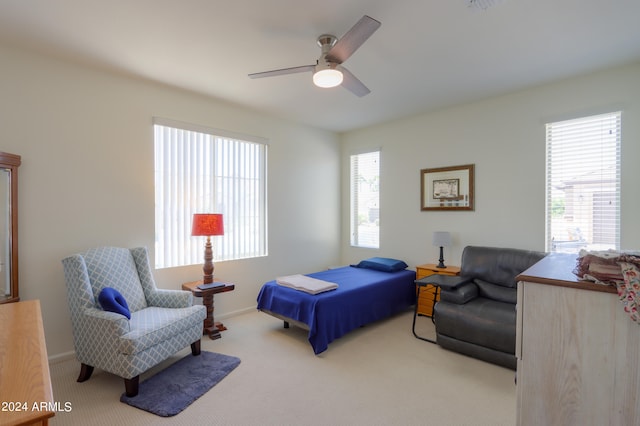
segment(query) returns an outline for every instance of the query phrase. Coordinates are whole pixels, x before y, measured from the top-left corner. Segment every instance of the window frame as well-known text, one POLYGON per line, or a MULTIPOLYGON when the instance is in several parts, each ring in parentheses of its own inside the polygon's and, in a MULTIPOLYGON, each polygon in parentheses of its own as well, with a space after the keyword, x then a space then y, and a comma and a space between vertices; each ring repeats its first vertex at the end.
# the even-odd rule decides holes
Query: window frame
POLYGON ((546 152, 545 189, 545 247, 548 252, 560 252, 577 253, 582 249, 593 250, 620 249, 621 178, 622 111, 608 112, 545 123, 546 152), (559 230, 566 234, 565 238, 556 239, 559 230), (558 193, 564 193, 563 197, 559 197, 558 193))
POLYGON ((350 211, 349 215, 350 231, 350 246, 359 248, 380 249, 380 184, 382 153, 380 148, 372 148, 351 153, 349 160, 349 171, 350 211), (354 159, 360 160, 371 154, 377 154, 376 163, 377 161, 377 176, 374 177, 375 181, 368 184, 377 186, 377 191, 371 191, 377 195, 375 201, 376 207, 369 207, 365 216, 368 218, 367 223, 375 225, 375 235, 369 235, 373 239, 362 238, 361 230, 362 214, 359 205, 360 193, 355 186, 354 177, 354 159))
POLYGON ((267 171, 268 143, 267 139, 154 116, 153 121, 155 212, 155 269, 201 264, 206 237, 191 236, 192 217, 194 213, 223 213, 225 235, 211 238, 215 262, 268 256, 267 203, 267 171), (162 131, 171 136, 164 141, 162 131))

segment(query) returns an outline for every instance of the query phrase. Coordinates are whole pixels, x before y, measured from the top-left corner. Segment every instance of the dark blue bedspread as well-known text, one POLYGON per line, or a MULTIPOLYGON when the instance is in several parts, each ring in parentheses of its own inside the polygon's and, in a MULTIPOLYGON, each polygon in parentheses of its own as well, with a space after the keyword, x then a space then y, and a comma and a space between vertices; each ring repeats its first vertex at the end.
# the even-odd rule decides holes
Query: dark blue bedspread
POLYGON ((266 282, 259 292, 257 309, 267 310, 309 325, 308 339, 316 355, 327 349, 329 343, 352 330, 402 311, 415 303, 415 271, 407 270, 396 272, 384 272, 347 266, 310 274, 308 276, 338 284, 338 289, 314 295, 278 285, 275 281, 266 282))

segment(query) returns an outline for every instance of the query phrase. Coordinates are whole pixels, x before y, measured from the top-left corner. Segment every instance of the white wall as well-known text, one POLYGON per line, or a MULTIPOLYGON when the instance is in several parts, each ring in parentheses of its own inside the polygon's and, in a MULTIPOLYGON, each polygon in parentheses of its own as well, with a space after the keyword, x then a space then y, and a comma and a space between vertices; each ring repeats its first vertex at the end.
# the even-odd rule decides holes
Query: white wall
MULTIPOLYGON (((622 109, 622 164, 621 243, 623 249, 640 249, 640 166, 640 63, 563 81, 474 103, 459 106, 374 126, 342 135, 343 147, 342 175, 348 176, 348 157, 351 152, 367 147, 381 147, 381 246, 379 250, 356 249, 349 246, 348 208, 342 211, 342 260, 346 263, 375 255, 401 258, 411 265, 437 262, 439 249, 430 245, 433 231, 449 231, 453 233, 453 247, 445 250, 445 264, 458 265, 463 248, 467 245, 480 245, 545 250, 545 144, 544 123, 551 121, 622 109), (461 165, 475 163, 475 212, 453 211, 446 212, 420 211, 420 169, 461 165)), ((342 184, 342 204, 348 206, 349 184, 346 178, 342 184)))
MULTIPOLYGON (((376 255, 404 258, 411 266, 437 260, 438 249, 431 246, 431 233, 439 229, 454 232, 454 247, 444 253, 448 263, 457 264, 463 247, 470 244, 544 249, 544 122, 616 109, 623 110, 622 248, 640 248, 640 196, 637 186, 640 174, 640 64, 616 69, 350 132, 341 136, 271 117, 217 100, 0 46, 0 128, 2 132, 0 150, 21 155, 19 224, 20 260, 20 290, 22 299, 41 299, 49 356, 55 356, 73 350, 61 258, 97 245, 148 246, 153 256, 154 234, 153 155, 151 117, 158 116, 270 138, 268 180, 269 202, 269 257, 216 263, 216 275, 236 283, 236 290, 216 298, 216 314, 222 315, 253 308, 260 285, 280 274, 303 273, 376 255), (381 250, 350 249, 348 221, 348 178, 340 181, 340 175, 348 176, 348 153, 362 147, 382 147, 381 250), (469 163, 476 164, 476 210, 472 212, 421 212, 419 208, 419 169, 469 163)), ((179 288, 181 283, 200 278, 201 266, 157 270, 155 276, 160 288, 179 288)))
MULTIPOLYGON (((311 272, 337 263, 339 259, 340 156, 339 141, 335 134, 270 117, 220 101, 127 77, 104 72, 0 46, 0 128, 2 132, 0 150, 21 155, 19 199, 20 295, 23 300, 40 298, 49 355, 56 356, 73 350, 61 259, 94 246, 109 245, 126 247, 147 246, 153 257, 154 235, 154 189, 152 116, 158 116, 268 138, 268 195, 269 257, 216 263, 216 276, 236 283, 236 291, 216 297, 215 308, 218 315, 254 308, 260 284, 281 274, 311 272)), ((157 270, 155 276, 160 288, 180 288, 181 283, 202 277, 201 266, 157 270)))

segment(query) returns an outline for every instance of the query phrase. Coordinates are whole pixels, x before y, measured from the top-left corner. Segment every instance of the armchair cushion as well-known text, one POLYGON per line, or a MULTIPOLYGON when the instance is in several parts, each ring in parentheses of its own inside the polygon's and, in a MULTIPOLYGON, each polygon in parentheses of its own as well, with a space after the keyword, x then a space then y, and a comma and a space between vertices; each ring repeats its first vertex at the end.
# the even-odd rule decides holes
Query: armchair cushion
POLYGON ((129 308, 125 299, 118 291, 110 287, 104 287, 101 291, 98 297, 100 304, 105 311, 114 312, 122 315, 129 319, 131 318, 131 314, 129 308))
MULTIPOLYGON (((168 340, 175 335, 181 335, 186 331, 194 327, 201 329, 203 319, 198 305, 193 307, 169 309, 154 307, 150 307, 133 313, 130 321, 131 331, 119 337, 119 351, 124 354, 131 355, 137 354, 149 348, 162 343, 168 340)), ((183 348, 175 348, 176 352, 183 348)))

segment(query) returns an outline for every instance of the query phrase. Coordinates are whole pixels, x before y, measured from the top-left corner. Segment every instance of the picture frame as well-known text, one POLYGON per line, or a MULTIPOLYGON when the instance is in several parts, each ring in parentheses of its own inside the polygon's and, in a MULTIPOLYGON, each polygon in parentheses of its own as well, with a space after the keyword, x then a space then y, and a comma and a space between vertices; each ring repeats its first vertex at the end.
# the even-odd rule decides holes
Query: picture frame
POLYGON ((475 164, 469 164, 456 166, 425 169, 420 170, 421 204, 421 211, 448 210, 473 211, 475 202, 474 189, 474 180, 475 164))

